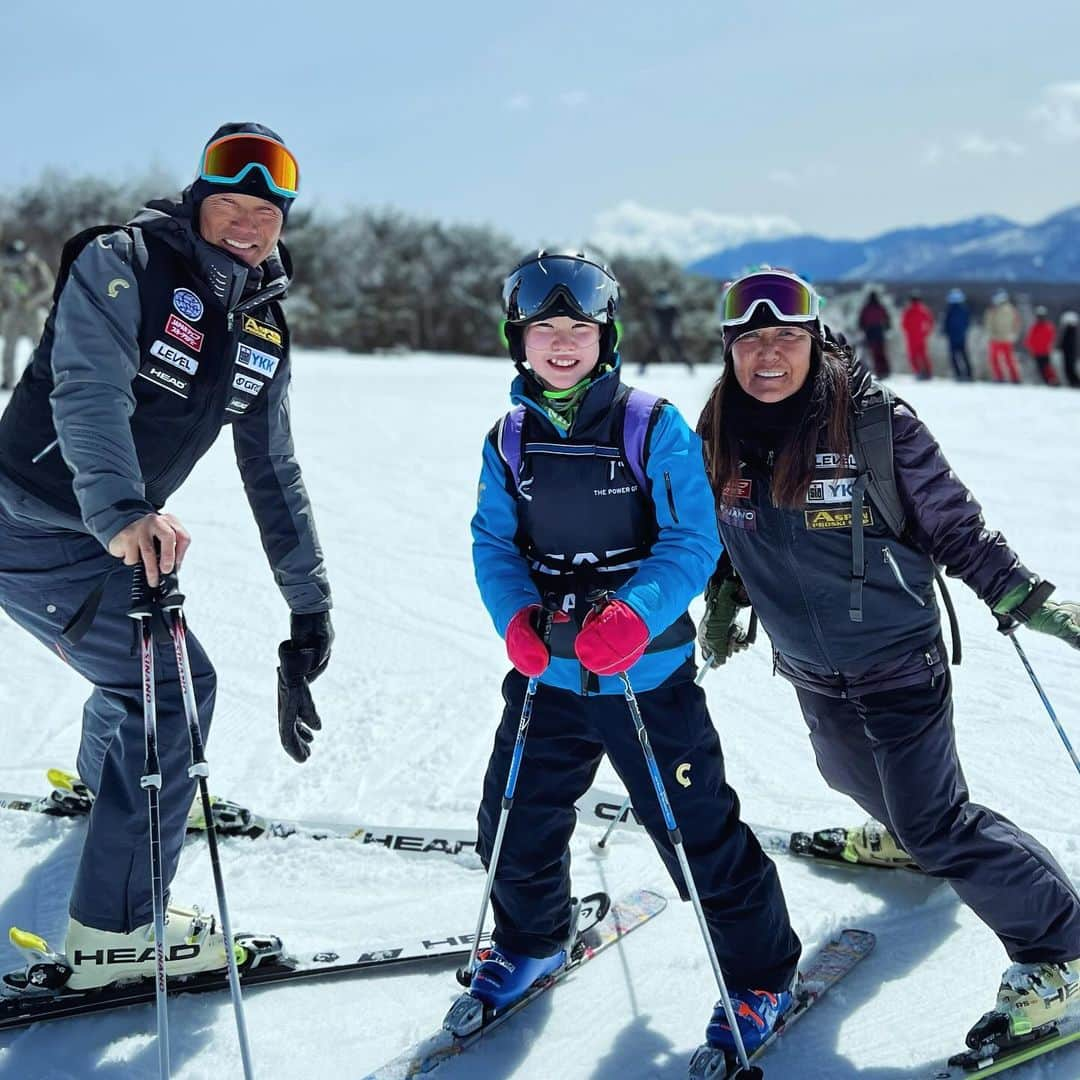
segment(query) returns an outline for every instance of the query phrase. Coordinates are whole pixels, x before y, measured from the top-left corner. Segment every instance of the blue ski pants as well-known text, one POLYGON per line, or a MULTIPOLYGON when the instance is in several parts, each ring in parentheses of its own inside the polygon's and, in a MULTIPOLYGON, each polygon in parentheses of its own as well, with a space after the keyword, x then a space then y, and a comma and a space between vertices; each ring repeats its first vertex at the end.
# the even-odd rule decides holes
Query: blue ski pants
MULTIPOLYGON (((569 934, 570 862, 568 844, 576 822, 575 801, 587 791, 606 751, 684 901, 688 895, 627 704, 622 694, 583 695, 539 684, 493 888, 496 942, 509 949, 535 957, 549 956, 564 945, 569 934)), ((693 666, 687 663, 658 688, 637 695, 641 712, 702 902, 720 963, 733 988, 788 989, 802 949, 792 926, 775 867, 739 816, 739 800, 726 780, 719 738, 709 718, 703 691, 692 682, 693 666)), ((480 810, 478 850, 486 866, 491 854, 527 684, 527 678, 512 670, 503 682, 504 711, 486 773, 480 810)))
POLYGON ((843 700, 796 688, 820 771, 831 788, 851 796, 863 810, 885 825, 926 874, 947 880, 956 893, 998 936, 1013 962, 1062 962, 1080 957, 1080 898, 1067 875, 1043 846, 1001 815, 971 801, 958 758, 954 732, 951 680, 948 670, 922 684, 843 700))
MULTIPOLYGON (((84 708, 77 771, 96 796, 70 900, 70 914, 85 925, 123 933, 152 920, 150 844, 147 795, 140 785, 145 755, 141 673, 135 623, 126 613, 130 605, 131 574, 90 535, 47 526, 0 502, 0 608, 94 686, 84 708), (96 616, 86 635, 72 646, 60 638, 63 630, 98 583, 108 577, 96 616)), ((158 744, 163 783, 160 795, 162 854, 166 887, 175 875, 196 783, 187 776, 191 748, 172 644, 155 644, 158 744)), ((196 638, 189 632, 187 641, 201 728, 206 738, 213 709, 216 683, 214 670, 196 638)), ((18 678, 9 666, 5 677, 18 678)))

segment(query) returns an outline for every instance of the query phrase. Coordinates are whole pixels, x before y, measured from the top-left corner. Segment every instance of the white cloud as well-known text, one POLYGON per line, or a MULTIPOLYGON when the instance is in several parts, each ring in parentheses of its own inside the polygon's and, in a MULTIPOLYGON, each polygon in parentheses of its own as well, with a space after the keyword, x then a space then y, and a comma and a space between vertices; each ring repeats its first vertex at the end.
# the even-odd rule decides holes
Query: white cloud
POLYGON ((984 157, 997 156, 1022 156, 1024 152, 1023 146, 1014 140, 1005 137, 993 139, 976 132, 972 132, 961 136, 957 145, 960 152, 966 154, 984 157))
POLYGON ((504 108, 510 111, 523 111, 529 109, 532 103, 531 96, 524 94, 516 94, 504 100, 504 108))
POLYGON ((1080 82, 1054 83, 1044 88, 1041 102, 1032 109, 1032 116, 1048 140, 1054 142, 1068 142, 1080 139, 1080 82))
POLYGON ((630 200, 626 200, 596 215, 589 241, 607 254, 665 255, 679 262, 690 262, 730 246, 751 240, 771 239, 800 232, 799 226, 789 218, 778 215, 752 214, 747 215, 727 214, 701 209, 681 214, 648 208, 630 200))

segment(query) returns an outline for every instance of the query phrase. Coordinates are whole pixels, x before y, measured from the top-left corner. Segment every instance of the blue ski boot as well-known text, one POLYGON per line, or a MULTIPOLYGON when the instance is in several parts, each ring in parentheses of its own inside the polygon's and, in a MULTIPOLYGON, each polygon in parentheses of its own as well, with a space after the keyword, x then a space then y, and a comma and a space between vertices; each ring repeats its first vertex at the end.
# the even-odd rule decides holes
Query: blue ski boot
MULTIPOLYGON (((773 1032, 778 1022, 794 1003, 792 994, 787 991, 771 992, 759 990, 738 990, 729 994, 747 1055, 752 1055, 773 1032)), ((736 1053, 736 1045, 721 1001, 714 1006, 713 1016, 707 1027, 706 1036, 708 1045, 733 1057, 736 1053)))
POLYGON ((565 949, 545 958, 536 958, 523 955, 493 944, 484 954, 473 975, 468 993, 492 1010, 500 1010, 520 999, 534 983, 562 967, 566 961, 565 949))

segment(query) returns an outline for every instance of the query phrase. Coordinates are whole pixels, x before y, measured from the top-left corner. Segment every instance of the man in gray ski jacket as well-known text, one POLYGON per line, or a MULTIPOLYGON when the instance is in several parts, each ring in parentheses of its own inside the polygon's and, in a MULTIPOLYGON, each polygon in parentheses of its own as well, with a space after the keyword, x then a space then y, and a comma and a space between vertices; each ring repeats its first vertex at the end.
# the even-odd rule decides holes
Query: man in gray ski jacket
MULTIPOLYGON (((289 419, 290 339, 280 302, 290 282, 290 259, 279 238, 299 184, 295 159, 272 130, 251 123, 223 125, 204 148, 198 176, 177 201, 154 201, 125 226, 89 229, 70 240, 63 251, 53 302, 40 342, 0 421, 0 607, 95 686, 84 709, 78 770, 94 797, 86 839, 71 895, 67 952, 72 989, 153 974, 150 836, 146 796, 139 785, 144 759, 142 685, 129 616, 132 565, 142 562, 150 587, 181 564, 191 537, 165 505, 225 426, 231 424, 238 468, 276 581, 292 613, 290 638, 279 647, 278 695, 279 733, 286 753, 305 761, 318 720, 308 687, 328 663, 332 637, 329 587, 310 506, 293 448, 289 419)), ((166 889, 176 871, 195 786, 188 774, 190 752, 177 666, 168 640, 156 647, 162 853, 166 889)), ((170 905, 166 938, 170 975, 225 966, 224 942, 214 919, 170 905)), ((204 736, 214 708, 216 673, 198 641, 189 634, 191 677, 204 736)))

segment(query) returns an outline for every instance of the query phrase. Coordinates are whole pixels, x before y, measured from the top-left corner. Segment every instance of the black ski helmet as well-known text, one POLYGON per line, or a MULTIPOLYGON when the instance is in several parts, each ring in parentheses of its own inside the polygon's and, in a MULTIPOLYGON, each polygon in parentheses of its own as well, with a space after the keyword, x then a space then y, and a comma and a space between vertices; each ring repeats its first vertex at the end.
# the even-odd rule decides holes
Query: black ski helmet
POLYGON ((582 250, 562 249, 541 249, 521 259, 504 281, 502 296, 506 321, 505 331, 511 357, 520 371, 526 374, 522 327, 530 322, 546 317, 564 316, 600 324, 601 328, 599 363, 609 362, 614 355, 617 338, 616 316, 619 302, 619 284, 609 267, 599 259, 582 250))

